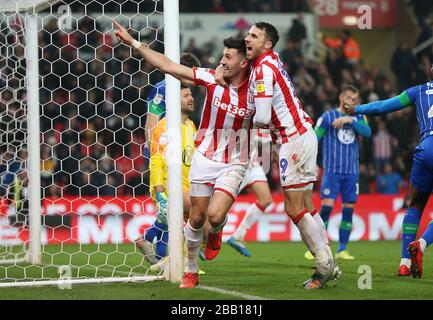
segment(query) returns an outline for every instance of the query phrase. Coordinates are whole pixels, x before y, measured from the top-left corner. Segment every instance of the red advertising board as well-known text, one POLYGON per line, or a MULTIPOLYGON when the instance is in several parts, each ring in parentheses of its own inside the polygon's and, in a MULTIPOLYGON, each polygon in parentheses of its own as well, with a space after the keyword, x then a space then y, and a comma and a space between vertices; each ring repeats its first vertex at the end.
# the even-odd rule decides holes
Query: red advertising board
POLYGON ((343 28, 358 27, 357 19, 363 16, 367 11, 371 13, 372 28, 393 28, 396 24, 396 0, 310 0, 310 4, 315 13, 319 18, 319 23, 321 28, 343 28))
MULTIPOLYGON (((64 243, 127 243, 136 239, 151 225, 155 218, 155 207, 148 197, 136 198, 121 197, 113 198, 106 197, 102 198, 67 198, 44 200, 44 217, 54 216, 69 216, 68 222, 63 222, 58 225, 44 226, 42 232, 43 243, 55 244, 64 243)), ((355 210, 351 240, 365 240, 369 241, 384 240, 396 240, 401 238, 401 227, 404 213, 399 210, 402 204, 403 196, 362 195, 359 200, 355 210)), ((246 241, 300 241, 300 236, 296 228, 284 212, 284 205, 281 195, 275 195, 273 204, 269 213, 264 214, 248 233, 246 237, 246 241)), ((253 195, 240 195, 229 213, 228 222, 224 229, 224 239, 228 238, 234 231, 240 223, 251 203, 256 202, 253 195)), ((19 244, 28 240, 28 230, 9 224, 7 216, 3 215, 0 219, 0 244, 19 244)), ((329 235, 332 240, 338 240, 338 229, 341 218, 341 206, 338 202, 329 222, 329 235)), ((422 232, 433 217, 433 202, 430 202, 423 215, 419 232, 422 232)), ((320 208, 320 200, 317 193, 314 198, 315 205, 320 208)))

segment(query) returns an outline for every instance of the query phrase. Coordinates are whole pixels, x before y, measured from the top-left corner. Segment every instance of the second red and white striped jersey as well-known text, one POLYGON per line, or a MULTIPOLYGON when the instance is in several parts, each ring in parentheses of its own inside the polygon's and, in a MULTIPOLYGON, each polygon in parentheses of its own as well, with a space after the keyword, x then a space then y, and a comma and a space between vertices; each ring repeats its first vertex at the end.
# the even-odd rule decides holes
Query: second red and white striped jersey
POLYGON ((201 118, 201 122, 195 140, 196 150, 211 160, 226 163, 239 163, 246 164, 249 160, 249 143, 250 139, 249 135, 256 106, 247 104, 248 86, 248 77, 241 86, 237 87, 230 85, 227 88, 217 85, 214 77, 215 71, 211 69, 198 68, 194 68, 194 81, 197 86, 202 86, 206 88, 206 96, 201 118))
POLYGON ((270 129, 272 134, 273 142, 282 144, 303 134, 309 130, 312 126, 313 122, 306 112, 302 109, 302 105, 297 97, 294 86, 291 80, 277 54, 273 51, 268 51, 257 58, 251 67, 250 79, 249 81, 250 89, 249 104, 254 104, 255 97, 272 97, 272 109, 270 129))

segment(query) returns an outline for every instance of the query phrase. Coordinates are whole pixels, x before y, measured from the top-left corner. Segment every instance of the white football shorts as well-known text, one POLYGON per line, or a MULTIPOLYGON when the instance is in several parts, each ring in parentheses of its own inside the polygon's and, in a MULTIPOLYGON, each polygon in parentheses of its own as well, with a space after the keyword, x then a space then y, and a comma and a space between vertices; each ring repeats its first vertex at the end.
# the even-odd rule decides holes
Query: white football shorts
POLYGON ((214 161, 207 158, 200 152, 195 150, 189 174, 190 186, 190 196, 201 197, 211 197, 215 191, 223 192, 235 200, 240 190, 240 186, 245 176, 249 164, 230 164, 214 161))
POLYGON ((255 166, 250 166, 246 172, 245 178, 244 179, 240 187, 240 190, 251 187, 254 184, 258 182, 268 182, 266 175, 262 166, 260 165, 253 165, 255 166))
POLYGON ((316 170, 316 165, 318 150, 318 140, 315 132, 313 128, 310 128, 306 133, 288 142, 281 145, 279 149, 279 160, 280 180, 282 188, 288 190, 312 190, 314 183, 317 179, 316 170))

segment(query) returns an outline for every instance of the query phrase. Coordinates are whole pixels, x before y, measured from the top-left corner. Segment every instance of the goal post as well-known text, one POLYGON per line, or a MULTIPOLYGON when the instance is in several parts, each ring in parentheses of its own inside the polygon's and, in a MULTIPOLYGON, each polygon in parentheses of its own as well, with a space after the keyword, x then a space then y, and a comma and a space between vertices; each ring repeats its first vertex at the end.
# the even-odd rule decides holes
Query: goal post
MULTIPOLYGON (((170 256, 169 275, 170 281, 177 282, 181 280, 183 272, 183 234, 182 230, 183 212, 183 194, 178 190, 182 190, 182 163, 179 157, 175 157, 167 163, 169 172, 168 178, 169 204, 169 231, 170 235, 169 240, 170 256)), ((166 75, 166 93, 168 137, 167 154, 181 154, 181 127, 180 82, 170 75, 166 75)), ((180 59, 179 16, 179 0, 164 0, 164 6, 165 10, 164 19, 164 30, 165 52, 168 58, 178 63, 180 59)))
POLYGON ((0 288, 9 287, 99 283, 144 282, 164 279, 176 282, 181 280, 184 266, 183 247, 183 204, 180 108, 180 83, 172 77, 166 77, 168 180, 168 243, 169 265, 165 271, 154 272, 149 262, 134 245, 134 241, 150 228, 155 217, 156 207, 149 194, 149 168, 144 155, 144 127, 146 113, 147 95, 155 83, 155 74, 132 50, 117 42, 113 36, 111 22, 113 18, 129 24, 135 35, 151 43, 157 39, 157 31, 164 27, 165 55, 179 63, 179 0, 152 0, 154 11, 143 15, 137 2, 136 12, 124 12, 121 2, 108 14, 103 1, 93 1, 91 11, 83 1, 33 0, 18 1, 0 0, 0 106, 0 130, 6 129, 0 136, 0 288), (65 32, 60 27, 58 8, 69 4, 85 6, 81 13, 68 10, 73 27, 65 32), (154 38, 155 26, 149 23, 150 17, 163 15, 163 24, 158 26, 154 38), (164 11, 160 12, 156 7, 163 2, 164 11))
POLYGON ((38 16, 34 13, 26 13, 25 18, 26 40, 25 49, 27 89, 27 142, 28 158, 29 202, 29 226, 30 236, 28 252, 28 262, 32 264, 41 264, 41 194, 40 190, 41 186, 40 179, 41 174, 40 165, 40 128, 39 121, 40 117, 39 110, 39 68, 38 45, 38 16))

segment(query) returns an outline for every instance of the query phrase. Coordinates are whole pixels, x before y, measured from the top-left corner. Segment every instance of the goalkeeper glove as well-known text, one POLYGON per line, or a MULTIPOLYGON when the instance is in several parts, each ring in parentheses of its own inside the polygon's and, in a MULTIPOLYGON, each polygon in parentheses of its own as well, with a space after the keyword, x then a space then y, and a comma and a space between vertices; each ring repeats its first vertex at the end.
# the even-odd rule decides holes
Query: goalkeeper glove
POLYGON ((157 219, 158 223, 166 226, 168 225, 167 218, 167 207, 168 205, 167 196, 165 192, 157 192, 156 195, 156 202, 158 211, 157 212, 157 219))

